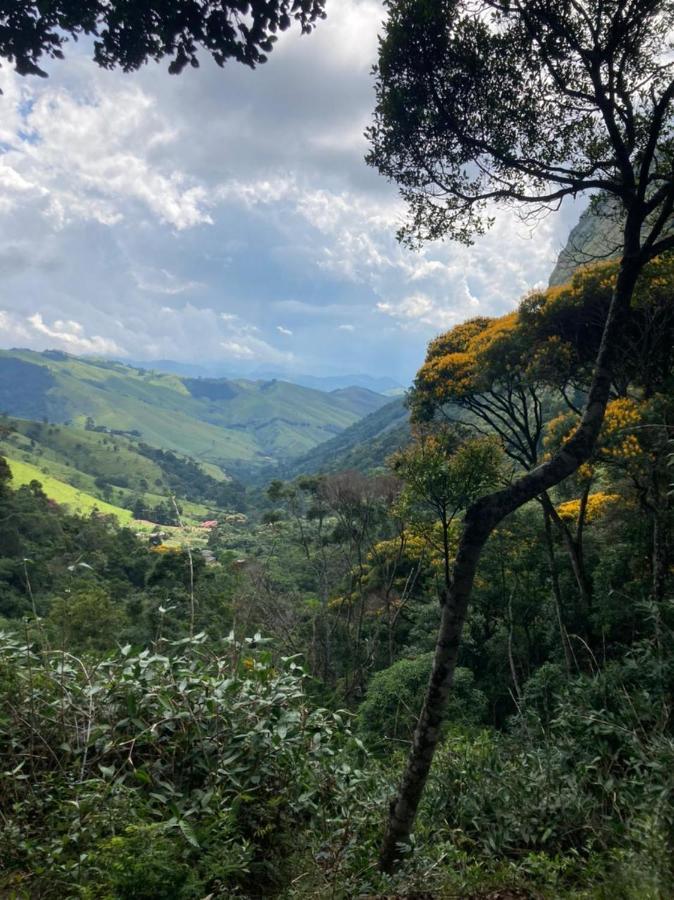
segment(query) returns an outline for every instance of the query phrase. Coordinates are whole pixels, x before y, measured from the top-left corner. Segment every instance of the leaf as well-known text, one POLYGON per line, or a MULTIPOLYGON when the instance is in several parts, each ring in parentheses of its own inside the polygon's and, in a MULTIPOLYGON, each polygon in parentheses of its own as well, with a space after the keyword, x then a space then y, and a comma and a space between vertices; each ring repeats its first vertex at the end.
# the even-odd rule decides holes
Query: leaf
POLYGON ((177 823, 180 830, 186 839, 193 847, 198 848, 200 847, 192 826, 185 820, 181 819, 177 823))

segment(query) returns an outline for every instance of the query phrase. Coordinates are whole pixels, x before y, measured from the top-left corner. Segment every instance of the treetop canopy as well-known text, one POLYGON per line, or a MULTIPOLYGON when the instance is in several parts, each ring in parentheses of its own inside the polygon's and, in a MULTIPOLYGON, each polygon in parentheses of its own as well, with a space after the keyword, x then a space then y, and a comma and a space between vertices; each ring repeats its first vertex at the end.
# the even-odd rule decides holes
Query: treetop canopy
POLYGON ((673 94, 671 36, 674 25, 674 2, 666 0, 491 0, 387 0, 388 14, 377 67, 377 100, 368 161, 398 185, 409 207, 409 219, 399 235, 413 245, 446 236, 468 243, 489 226, 492 206, 500 202, 529 206, 532 215, 542 207, 555 207, 564 198, 587 190, 605 192, 628 204, 648 200, 654 213, 662 199, 658 191, 671 190, 672 130, 666 124, 673 94))
POLYGON ((105 68, 121 67, 124 71, 134 71, 149 60, 170 59, 169 72, 178 73, 187 65, 198 67, 198 49, 203 49, 222 67, 229 58, 253 68, 267 59, 279 32, 288 29, 295 21, 304 33, 311 31, 317 20, 325 17, 325 0, 47 0, 8 0, 0 11, 0 57, 12 61, 18 74, 46 76, 42 63, 42 57, 62 59, 67 38, 77 39, 81 35, 93 35, 93 58, 96 63, 105 68))
MULTIPOLYGON (((517 310, 497 318, 477 317, 460 324, 440 335, 429 344, 426 360, 418 372, 411 398, 413 418, 423 421, 433 417, 438 409, 449 403, 471 406, 487 394, 495 401, 498 395, 544 385, 558 387, 568 385, 586 389, 593 361, 596 355, 619 264, 614 260, 579 269, 568 284, 534 291, 524 298, 517 310)), ((616 391, 622 393, 628 384, 638 385, 647 394, 660 387, 670 371, 674 354, 674 309, 670 300, 674 289, 674 254, 670 253, 648 262, 637 284, 629 316, 621 337, 621 361, 615 372, 616 391)))

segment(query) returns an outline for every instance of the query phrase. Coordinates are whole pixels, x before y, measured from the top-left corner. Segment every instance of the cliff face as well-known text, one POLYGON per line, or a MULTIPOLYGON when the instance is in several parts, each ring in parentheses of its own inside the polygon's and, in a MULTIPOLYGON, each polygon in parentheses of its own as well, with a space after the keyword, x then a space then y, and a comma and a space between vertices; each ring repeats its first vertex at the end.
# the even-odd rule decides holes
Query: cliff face
POLYGON ((571 231, 566 245, 560 254, 549 280, 549 286, 564 284, 577 268, 599 260, 615 257, 618 253, 621 237, 620 221, 613 203, 610 198, 599 198, 581 216, 577 224, 571 231))

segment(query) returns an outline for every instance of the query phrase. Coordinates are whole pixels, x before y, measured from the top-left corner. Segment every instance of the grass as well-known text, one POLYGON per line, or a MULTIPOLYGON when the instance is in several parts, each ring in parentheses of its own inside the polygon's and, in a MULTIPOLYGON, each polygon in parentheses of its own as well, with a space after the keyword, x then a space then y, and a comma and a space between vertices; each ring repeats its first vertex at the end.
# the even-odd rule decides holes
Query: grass
POLYGON ((86 515, 96 510, 103 514, 116 516, 122 525, 131 525, 133 518, 130 511, 98 499, 90 494, 79 490, 71 485, 50 475, 34 465, 11 458, 7 458, 13 477, 12 483, 15 488, 28 484, 34 480, 39 481, 46 495, 57 503, 68 507, 71 511, 86 515))
MULTIPOLYGON (((40 471, 40 480, 50 477, 57 482, 63 482, 82 494, 92 496, 100 509, 104 503, 115 508, 127 507, 135 496, 143 495, 150 506, 166 502, 167 494, 162 471, 158 464, 139 453, 133 442, 126 438, 87 431, 80 428, 18 420, 11 420, 17 430, 4 438, 0 436, 0 453, 18 462, 37 467, 40 471), (110 485, 111 495, 104 501, 97 477, 110 485), (128 487, 119 486, 121 478, 128 483, 128 487)), ((181 498, 179 502, 185 519, 216 518, 218 513, 213 506, 181 498)), ((227 477, 215 466, 202 466, 210 476, 223 480, 227 477)))

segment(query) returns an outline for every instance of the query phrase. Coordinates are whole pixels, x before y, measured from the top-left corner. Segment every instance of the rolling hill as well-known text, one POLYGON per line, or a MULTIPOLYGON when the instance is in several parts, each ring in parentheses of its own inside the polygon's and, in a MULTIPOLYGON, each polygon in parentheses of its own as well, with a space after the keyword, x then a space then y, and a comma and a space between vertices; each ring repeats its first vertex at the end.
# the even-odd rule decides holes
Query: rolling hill
POLYGON ((122 525, 129 525, 133 519, 131 511, 103 501, 89 493, 78 489, 69 483, 54 477, 35 465, 6 456, 12 475, 12 486, 16 488, 29 484, 33 481, 39 481, 46 495, 57 503, 66 506, 73 512, 85 515, 95 510, 106 515, 114 515, 122 525))
MULTIPOLYGON (((169 451, 162 451, 128 437, 88 431, 78 427, 5 418, 0 420, 0 455, 6 457, 14 474, 14 485, 39 480, 48 496, 78 512, 88 512, 96 506, 101 512, 114 513, 123 523, 133 518, 130 511, 141 499, 145 509, 166 508, 170 493, 177 498, 186 519, 211 518, 218 510, 239 511, 245 503, 243 486, 228 478, 214 466, 198 463, 169 451)), ((151 514, 139 517, 152 519, 151 514)))
POLYGON ((16 417, 62 423, 70 422, 113 432, 128 433, 152 446, 173 450, 237 473, 300 456, 387 403, 388 398, 362 387, 351 387, 325 392, 277 380, 263 381, 193 378, 133 368, 120 363, 72 356, 58 351, 0 350, 0 411, 16 417))

